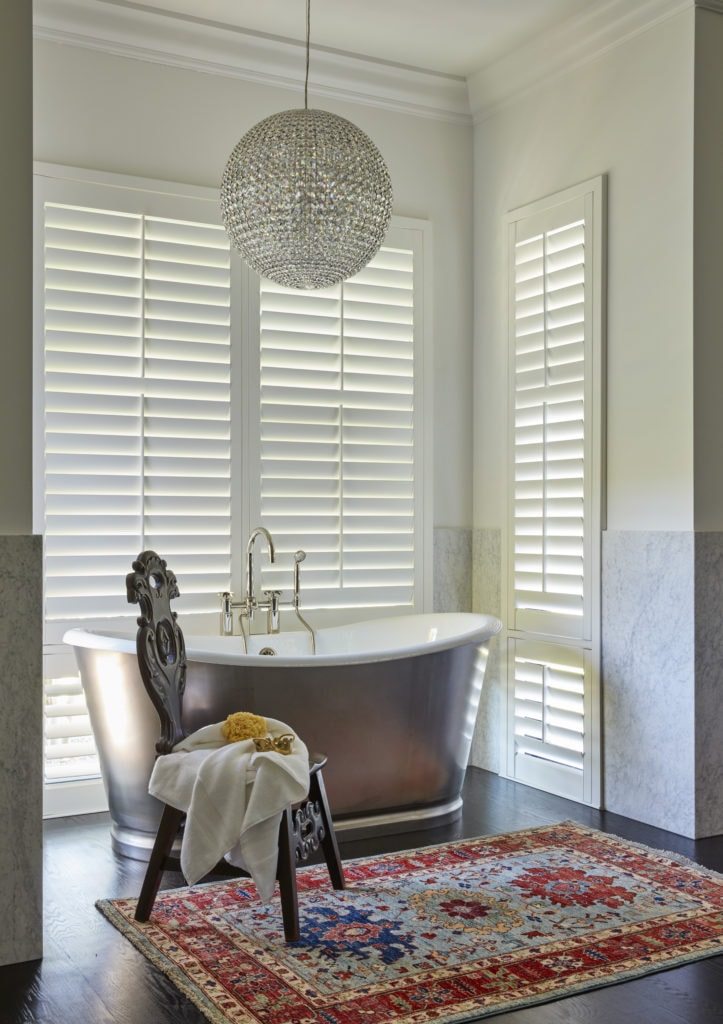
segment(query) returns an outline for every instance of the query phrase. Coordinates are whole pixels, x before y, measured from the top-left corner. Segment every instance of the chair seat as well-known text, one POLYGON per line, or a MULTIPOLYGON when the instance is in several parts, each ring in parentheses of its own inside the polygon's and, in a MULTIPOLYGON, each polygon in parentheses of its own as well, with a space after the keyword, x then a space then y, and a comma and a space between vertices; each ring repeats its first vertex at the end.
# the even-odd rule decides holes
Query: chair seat
MULTIPOLYGON (((323 780, 322 768, 326 761, 325 755, 313 754, 309 763, 309 792, 307 797, 293 806, 289 804, 282 810, 276 832, 277 840, 276 878, 279 884, 285 941, 289 942, 298 941, 300 933, 296 876, 297 865, 306 861, 321 848, 334 890, 342 890, 346 887, 343 868, 323 780)), ((180 863, 171 854, 174 843, 186 822, 185 812, 166 803, 163 810, 161 820, 135 912, 135 919, 142 922, 149 920, 164 871, 177 869, 180 863)), ((223 865, 215 865, 226 874, 231 870, 246 874, 245 870, 224 861, 223 865)))

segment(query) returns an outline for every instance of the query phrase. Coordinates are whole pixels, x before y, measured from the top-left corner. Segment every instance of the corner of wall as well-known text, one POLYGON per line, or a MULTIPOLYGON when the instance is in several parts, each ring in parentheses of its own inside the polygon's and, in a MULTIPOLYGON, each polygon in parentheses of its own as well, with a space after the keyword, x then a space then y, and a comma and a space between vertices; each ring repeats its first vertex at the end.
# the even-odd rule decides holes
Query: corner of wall
POLYGON ((723 717, 721 710, 723 699, 723 631, 720 626, 723 619, 723 531, 695 533, 695 837, 723 834, 723 717))
MULTIPOLYGON (((498 637, 491 641, 480 705, 471 747, 470 764, 498 774, 500 770, 501 746, 500 731, 505 682, 503 674, 502 640, 498 637)), ((491 614, 501 618, 501 528, 478 528, 473 533, 473 594, 472 607, 475 612, 491 614)))
POLYGON ((3 714, 0 720, 0 819, 4 823, 0 835, 0 918, 3 924, 0 940, 0 964, 15 963, 42 957, 42 768, 43 746, 42 715, 42 590, 41 579, 42 537, 13 535, 0 537, 0 653, 0 689, 2 693, 3 714))

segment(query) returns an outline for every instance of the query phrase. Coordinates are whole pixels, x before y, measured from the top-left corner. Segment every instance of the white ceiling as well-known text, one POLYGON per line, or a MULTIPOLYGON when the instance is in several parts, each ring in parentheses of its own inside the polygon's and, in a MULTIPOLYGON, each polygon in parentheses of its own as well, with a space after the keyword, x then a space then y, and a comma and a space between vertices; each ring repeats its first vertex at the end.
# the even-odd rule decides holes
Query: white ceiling
MULTIPOLYGON (((602 0, 311 0, 311 45, 453 76, 466 76, 487 66, 533 38, 558 22, 590 13, 601 6, 602 0)), ((150 0, 146 4, 128 0, 95 0, 100 4, 162 12, 201 22, 212 22, 257 34, 299 42, 306 40, 306 0, 150 0)))

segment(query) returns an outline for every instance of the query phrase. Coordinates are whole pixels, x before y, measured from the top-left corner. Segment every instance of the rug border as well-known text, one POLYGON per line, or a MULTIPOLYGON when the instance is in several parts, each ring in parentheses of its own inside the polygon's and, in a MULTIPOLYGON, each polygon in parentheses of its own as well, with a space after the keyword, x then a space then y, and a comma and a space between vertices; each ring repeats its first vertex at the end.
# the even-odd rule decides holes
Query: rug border
MULTIPOLYGON (((666 859, 708 877, 723 877, 722 873, 706 867, 679 853, 649 846, 644 843, 628 839, 611 832, 605 832, 569 819, 511 831, 447 841, 430 845, 353 858, 344 861, 345 867, 371 860, 384 861, 417 853, 486 840, 492 841, 510 837, 519 837, 562 827, 587 835, 620 843, 632 849, 666 859)), ((466 1012, 443 1018, 443 1024, 471 1024, 499 1014, 549 1004, 582 994, 638 980, 718 956, 723 956, 723 947, 715 949, 685 953, 658 966, 649 967, 642 973, 631 970, 621 972, 613 978, 579 982, 569 987, 565 993, 526 997, 506 1002, 504 1008, 495 1006, 477 1008, 473 1016, 466 1012)), ((114 928, 125 938, 214 1024, 229 1024, 229 1017, 209 1000, 198 986, 188 980, 184 973, 165 956, 157 951, 155 945, 114 906, 116 902, 137 897, 110 897, 96 900, 95 906, 114 928)), ((246 879, 220 879, 190 886, 179 886, 162 892, 180 893, 184 890, 237 883, 246 879)), ((255 1019, 248 1013, 248 1024, 255 1019)), ((435 1024, 432 1019, 424 1024, 435 1024)))
MULTIPOLYGON (((228 1024, 229 1017, 214 1006, 196 985, 189 981, 183 972, 164 955, 156 951, 155 945, 140 932, 113 906, 114 900, 119 898, 97 900, 94 905, 108 921, 126 939, 185 996, 214 1024, 228 1024)), ((179 886, 176 891, 180 891, 190 886, 179 886)), ((208 885, 219 884, 211 881, 208 885)))

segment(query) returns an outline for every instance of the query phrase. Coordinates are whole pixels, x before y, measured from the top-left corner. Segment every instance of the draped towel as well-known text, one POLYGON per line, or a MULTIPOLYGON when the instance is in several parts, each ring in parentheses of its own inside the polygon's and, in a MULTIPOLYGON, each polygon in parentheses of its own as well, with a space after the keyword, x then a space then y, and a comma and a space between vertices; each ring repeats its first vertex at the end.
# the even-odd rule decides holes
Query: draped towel
MULTIPOLYGON (((207 874, 224 855, 229 862, 246 870, 252 876, 262 902, 268 902, 273 895, 278 856, 278 835, 282 812, 289 805, 305 799, 309 789, 308 747, 295 734, 290 755, 272 751, 257 752, 252 739, 228 744, 221 732, 222 722, 201 728, 177 744, 172 752, 157 758, 149 783, 149 793, 163 802, 186 812, 187 816, 181 848, 181 868, 188 883, 193 884, 207 874)), ((283 722, 266 718, 269 734, 273 737, 294 731, 283 722)))

